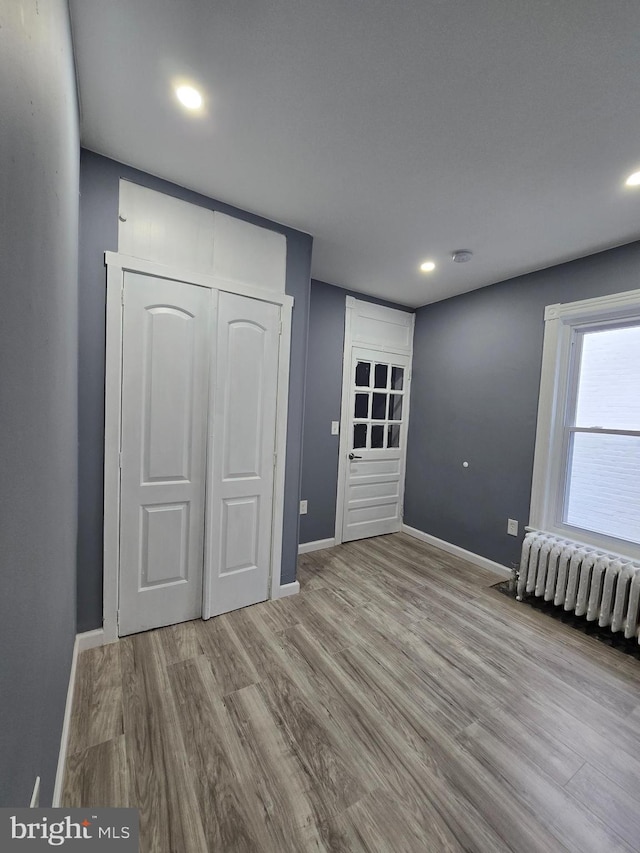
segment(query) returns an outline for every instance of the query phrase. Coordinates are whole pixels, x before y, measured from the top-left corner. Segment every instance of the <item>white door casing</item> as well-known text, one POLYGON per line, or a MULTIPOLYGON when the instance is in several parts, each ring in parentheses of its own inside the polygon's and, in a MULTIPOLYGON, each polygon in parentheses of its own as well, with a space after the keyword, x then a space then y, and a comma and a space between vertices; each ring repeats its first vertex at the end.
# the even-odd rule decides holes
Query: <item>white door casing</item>
POLYGON ((402 523, 407 434, 409 411, 414 314, 346 297, 341 424, 335 535, 336 543, 399 531, 402 523))
POLYGON ((201 616, 202 592, 209 348, 211 293, 207 289, 179 282, 128 272, 123 279, 122 402, 119 623, 120 636, 201 616))
POLYGON ((265 600, 269 594, 274 482, 279 347, 280 337, 280 306, 224 292, 219 294, 217 328, 212 386, 213 405, 209 433, 209 462, 207 510, 205 603, 203 614, 206 618, 265 600))

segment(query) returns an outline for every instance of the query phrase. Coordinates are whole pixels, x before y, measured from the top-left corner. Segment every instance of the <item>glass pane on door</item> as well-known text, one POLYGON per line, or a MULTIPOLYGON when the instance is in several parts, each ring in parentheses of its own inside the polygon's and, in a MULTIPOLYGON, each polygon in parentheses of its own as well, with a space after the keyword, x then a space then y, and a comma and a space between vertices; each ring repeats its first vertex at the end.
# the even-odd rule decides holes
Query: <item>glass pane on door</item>
POLYGON ((384 447, 384 425, 373 425, 371 429, 371 449, 379 449, 384 447))
POLYGON ((377 420, 382 420, 386 419, 387 399, 387 394, 375 393, 373 395, 372 411, 371 418, 377 420))
POLYGON ((368 424, 355 424, 353 431, 353 449, 366 448, 368 424))
POLYGON ((374 383, 374 387, 379 388, 386 389, 387 385, 388 365, 386 364, 375 364, 374 383))
POLYGON ((369 400, 369 394, 363 393, 356 393, 355 397, 354 418, 368 418, 369 400))
POLYGON ((403 390, 404 369, 400 367, 393 366, 391 370, 391 390, 403 390))
POLYGON ((360 360, 357 364, 355 374, 355 383, 357 387, 369 387, 370 383, 371 364, 360 360))
POLYGON ((402 415, 403 399, 401 395, 394 395, 390 395, 389 416, 389 420, 402 420, 402 415))

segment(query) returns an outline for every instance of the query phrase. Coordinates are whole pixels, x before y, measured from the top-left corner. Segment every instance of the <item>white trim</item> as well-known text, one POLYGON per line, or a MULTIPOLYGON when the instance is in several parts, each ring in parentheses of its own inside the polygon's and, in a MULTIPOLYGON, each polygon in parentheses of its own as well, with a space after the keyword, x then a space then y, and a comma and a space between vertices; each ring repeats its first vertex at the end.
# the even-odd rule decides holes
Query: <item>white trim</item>
POLYGON ((634 544, 565 524, 561 516, 565 482, 567 422, 572 422, 571 412, 566 409, 575 399, 575 388, 578 378, 576 366, 582 340, 581 332, 620 321, 640 318, 640 289, 622 293, 568 303, 546 306, 544 314, 545 324, 530 507, 529 526, 565 538, 583 540, 591 546, 618 553, 626 545, 628 556, 638 560, 640 547, 634 544))
POLYGON ((338 471, 334 538, 337 545, 342 543, 345 480, 346 476, 346 459, 349 442, 348 432, 350 419, 349 404, 352 334, 352 317, 356 302, 354 297, 346 296, 345 305, 345 319, 343 353, 343 364, 341 398, 338 471))
POLYGON ((293 302, 282 304, 280 315, 281 323, 278 369, 278 383, 276 407, 276 465, 274 475, 273 510, 271 553, 271 579, 270 592, 271 598, 277 597, 277 591, 280 587, 284 524, 285 480, 290 372, 290 362, 293 302))
POLYGON ((61 801, 69 737, 77 668, 78 655, 83 651, 101 646, 106 643, 104 629, 96 629, 91 631, 77 634, 74 641, 69 679, 67 691, 64 716, 54 788, 52 803, 52 807, 57 808, 61 807, 61 801))
POLYGON ((281 585, 278 588, 277 594, 272 597, 274 598, 282 598, 297 594, 300 592, 300 585, 298 581, 293 582, 281 585))
MULTIPOLYGON (((284 517, 284 496, 291 337, 293 298, 289 294, 266 291, 253 286, 204 274, 181 271, 168 266, 108 251, 104 253, 107 267, 105 386, 104 522, 103 569, 103 616, 104 644, 118 640, 117 613, 118 609, 119 557, 120 453, 123 313, 122 298, 125 272, 133 272, 163 278, 236 294, 281 306, 282 329, 279 346, 276 439, 276 464, 274 478, 274 501, 272 531, 270 598, 279 597, 284 517)), ((203 583, 203 613, 205 599, 203 583)))
POLYGON ((76 637, 76 641, 78 645, 78 653, 91 649, 103 646, 108 644, 105 638, 105 633, 103 629, 96 629, 91 631, 80 633, 76 637))
POLYGON ((318 540, 298 544, 298 555, 315 551, 334 547, 336 543, 335 537, 318 540))
MULTIPOLYGON (((214 476, 213 470, 214 456, 212 452, 212 430, 207 428, 206 451, 205 501, 204 506, 205 513, 204 532, 204 557, 202 587, 202 607, 201 618, 207 620, 213 616, 211 604, 211 596, 213 584, 213 579, 206 567, 214 565, 214 544, 211 533, 211 526, 208 522, 209 516, 209 503, 214 476)), ((215 411, 217 391, 214 359, 211 357, 208 369, 209 374, 208 389, 209 398, 206 411, 208 418, 210 413, 215 411)), ((217 328, 219 305, 219 293, 214 291, 210 314, 209 340, 215 342, 215 332, 217 328)))
POLYGON ((266 290, 243 282, 197 272, 187 271, 155 262, 137 258, 111 251, 105 251, 105 262, 108 267, 113 266, 119 268, 124 272, 128 271, 223 291, 245 296, 267 302, 283 305, 293 306, 294 298, 288 294, 266 290))
POLYGON ((491 571, 504 577, 511 577, 512 571, 507 567, 475 553, 426 533, 418 529, 402 524, 402 532, 416 539, 473 564, 480 568, 491 571))
POLYGON ((624 316, 634 309, 640 306, 640 289, 566 303, 562 303, 546 306, 544 320, 562 319, 566 323, 571 323, 577 321, 585 321, 607 319, 617 319, 624 316))
POLYGON ((33 790, 29 806, 29 808, 39 808, 39 801, 41 781, 41 777, 37 776, 35 781, 33 790))
POLYGON ((118 606, 120 519, 120 460, 121 396, 122 368, 122 296, 124 281, 123 267, 117 264, 114 257, 109 261, 107 255, 111 256, 115 253, 106 253, 105 258, 107 266, 106 323, 105 381, 105 440, 104 473, 103 546, 103 625, 106 642, 112 642, 118 638, 117 614, 118 606))
POLYGON ((79 653, 79 647, 78 639, 80 635, 76 635, 74 642, 70 672, 66 698, 65 708, 54 788, 52 802, 52 808, 59 808, 61 805, 61 800, 69 737, 73 700, 77 667, 77 660, 79 653))

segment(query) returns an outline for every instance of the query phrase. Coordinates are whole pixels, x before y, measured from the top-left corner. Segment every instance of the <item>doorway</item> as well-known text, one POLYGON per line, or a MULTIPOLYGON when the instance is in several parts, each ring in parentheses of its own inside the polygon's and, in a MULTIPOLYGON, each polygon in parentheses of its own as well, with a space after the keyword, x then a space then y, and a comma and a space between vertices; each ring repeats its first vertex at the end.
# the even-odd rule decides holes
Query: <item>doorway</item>
POLYGON ((401 529, 402 523, 407 431, 409 408, 413 327, 413 314, 347 297, 344 344, 341 431, 336 522, 336 543, 396 532, 401 529))
MULTIPOLYGON (((160 276, 150 269, 125 269, 119 260, 110 284, 120 281, 120 311, 112 310, 107 358, 108 389, 107 440, 105 455, 105 587, 112 595, 105 599, 105 634, 108 615, 112 616, 117 637, 202 616, 206 618, 268 599, 279 577, 282 513, 278 505, 284 478, 278 452, 286 427, 281 402, 288 389, 288 341, 283 341, 282 328, 290 329, 290 296, 231 292, 210 276, 160 276), (106 477, 116 416, 118 437, 118 472, 116 490, 106 477), (113 565, 107 565, 108 552, 116 558, 113 565), (116 342, 119 354, 108 350, 116 342), (120 406, 114 405, 119 386, 120 406)), ((136 267, 155 266, 136 261, 136 267)))

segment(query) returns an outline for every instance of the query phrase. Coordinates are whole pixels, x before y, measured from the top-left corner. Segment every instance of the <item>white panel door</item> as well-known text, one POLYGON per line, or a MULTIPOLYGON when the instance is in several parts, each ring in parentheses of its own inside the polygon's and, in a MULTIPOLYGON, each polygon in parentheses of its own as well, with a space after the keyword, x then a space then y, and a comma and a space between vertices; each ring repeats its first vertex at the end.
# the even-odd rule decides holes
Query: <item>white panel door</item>
POLYGON ((213 419, 210 425, 207 527, 207 591, 204 610, 205 618, 265 600, 268 596, 270 568, 275 449, 276 409, 280 316, 280 306, 224 292, 219 293, 213 399, 213 419))
POLYGON ((402 500, 404 485, 410 357, 354 347, 351 351, 350 386, 347 400, 349 414, 348 457, 345 482, 342 540, 347 541, 400 531, 402 521, 402 500))
POLYGON ((121 521, 119 605, 119 634, 124 635, 200 617, 202 609, 202 582, 203 578, 206 448, 211 291, 188 284, 126 272, 124 283, 122 402, 121 521))

